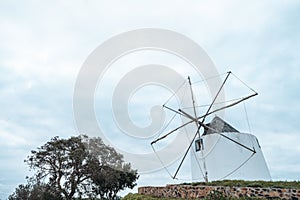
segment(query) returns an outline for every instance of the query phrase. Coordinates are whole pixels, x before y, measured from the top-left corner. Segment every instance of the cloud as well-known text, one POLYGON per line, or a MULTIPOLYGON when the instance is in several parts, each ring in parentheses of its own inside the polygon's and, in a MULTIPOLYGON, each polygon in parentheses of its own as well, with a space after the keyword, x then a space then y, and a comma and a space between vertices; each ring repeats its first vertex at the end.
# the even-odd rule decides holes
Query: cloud
MULTIPOLYGON (((297 174, 300 163, 298 158, 299 149, 296 143, 299 139, 299 129, 298 116, 300 112, 299 101, 299 53, 299 3, 291 0, 283 4, 279 1, 260 1, 242 2, 235 0, 213 1, 175 1, 169 0, 162 2, 157 0, 144 2, 132 0, 125 1, 115 0, 109 2, 84 0, 82 1, 56 1, 42 2, 28 1, 24 2, 8 1, 0 2, 1 15, 0 20, 0 103, 1 107, 0 120, 0 146, 1 165, 1 191, 0 198, 5 198, 19 183, 24 182, 24 176, 27 172, 22 161, 30 151, 46 142, 55 135, 66 137, 76 134, 72 110, 72 101, 73 89, 77 74, 82 64, 91 51, 108 38, 125 31, 146 27, 155 27, 173 30, 188 36, 202 46, 214 61, 220 73, 231 70, 240 78, 258 91, 259 96, 246 104, 253 133, 259 138, 274 179, 299 179, 297 174)), ((171 183, 164 170, 150 174, 143 175, 139 181, 142 185, 171 183)), ((135 122, 139 123, 138 118, 148 109, 134 110, 135 106, 131 105, 131 114, 135 115, 135 122)), ((110 70, 110 78, 114 80, 121 76, 118 70, 110 70)), ((143 58, 126 59, 129 64, 144 63, 143 58)), ((137 103, 142 106, 143 98, 149 99, 149 95, 138 99, 132 98, 130 103, 137 103)), ((104 127, 116 132, 117 127, 110 122, 104 127)), ((176 70, 183 66, 176 62, 176 70)), ((155 56, 157 62, 164 60, 155 56)), ((104 88, 105 93, 111 88, 104 88)), ((171 65, 175 63, 165 61, 171 65)), ((130 147, 134 144, 126 144, 130 147)))
POLYGON ((299 168, 300 164, 297 158, 300 152, 300 148, 299 147, 298 142, 300 138, 300 134, 296 132, 287 132, 283 131, 279 133, 269 132, 261 132, 259 137, 267 162, 271 172, 271 174, 274 180, 299 180, 299 168))
POLYGON ((9 123, 8 121, 0 120, 1 131, 0 138, 0 145, 3 147, 11 147, 9 148, 21 146, 28 144, 25 138, 29 136, 26 134, 24 134, 24 130, 22 130, 22 127, 18 126, 20 125, 9 123), (18 136, 14 133, 20 133, 20 135, 18 136), (23 136, 20 136, 21 135, 23 136))

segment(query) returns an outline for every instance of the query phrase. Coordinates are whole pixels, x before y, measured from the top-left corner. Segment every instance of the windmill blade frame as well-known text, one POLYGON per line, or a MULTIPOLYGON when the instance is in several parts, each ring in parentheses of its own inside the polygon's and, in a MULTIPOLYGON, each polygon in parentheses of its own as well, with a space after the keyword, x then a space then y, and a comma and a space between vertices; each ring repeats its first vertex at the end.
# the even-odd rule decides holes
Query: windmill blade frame
MULTIPOLYGON (((172 130, 166 134, 158 138, 151 142, 151 145, 154 151, 155 151, 153 144, 161 140, 166 138, 170 135, 182 128, 194 122, 196 123, 197 129, 189 143, 188 147, 185 152, 174 174, 174 175, 169 174, 173 179, 177 179, 178 172, 181 168, 183 163, 185 160, 187 155, 195 141, 198 134, 200 139, 200 131, 202 127, 205 129, 213 129, 204 123, 207 117, 222 110, 232 107, 254 96, 258 95, 258 93, 248 86, 238 78, 234 74, 234 76, 250 89, 254 93, 245 97, 234 99, 238 101, 232 103, 216 109, 211 111, 212 108, 218 98, 218 97, 229 77, 233 72, 229 71, 226 76, 209 106, 204 115, 200 116, 197 116, 195 101, 191 81, 189 76, 188 78, 188 82, 190 86, 190 90, 191 94, 193 109, 193 113, 195 117, 181 109, 176 110, 164 104, 163 107, 181 116, 189 119, 190 121, 186 122, 172 130)), ((224 138, 232 142, 249 151, 256 155, 256 151, 253 145, 253 149, 225 135, 220 132, 216 131, 215 133, 217 133, 224 138)), ((204 168, 205 174, 201 173, 203 177, 206 182, 208 181, 207 171, 205 165, 205 160, 204 162, 204 168)))

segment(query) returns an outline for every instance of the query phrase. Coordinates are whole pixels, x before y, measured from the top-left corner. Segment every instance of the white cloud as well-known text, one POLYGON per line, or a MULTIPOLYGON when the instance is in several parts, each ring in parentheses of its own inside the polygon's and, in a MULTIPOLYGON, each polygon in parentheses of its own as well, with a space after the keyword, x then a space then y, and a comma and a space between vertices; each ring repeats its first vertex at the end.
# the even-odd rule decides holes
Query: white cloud
MULTIPOLYGON (((174 30, 187 36, 203 46, 218 68, 220 72, 231 70, 260 93, 259 97, 251 101, 248 110, 254 134, 259 138, 272 173, 276 179, 299 179, 297 170, 292 170, 300 165, 299 154, 298 117, 300 110, 298 103, 300 98, 299 92, 299 34, 300 28, 297 22, 299 3, 292 0, 283 2, 277 1, 261 1, 241 2, 236 0, 214 1, 175 1, 169 0, 162 2, 157 0, 144 2, 133 0, 124 1, 116 0, 110 2, 86 0, 80 1, 54 1, 44 2, 28 1, 24 2, 6 1, 0 2, 1 15, 0 20, 0 103, 2 107, 0 115, 0 155, 9 153, 12 158, 1 156, 1 163, 6 163, 1 172, 1 191, 5 191, 0 198, 4 198, 19 183, 23 181, 23 177, 13 178, 4 175, 19 159, 20 164, 29 150, 35 148, 56 134, 66 136, 75 134, 72 112, 72 95, 74 83, 80 67, 90 52, 105 40, 124 31, 145 27, 156 27, 174 30), (17 153, 12 153, 17 149, 22 149, 17 153)), ((159 177, 163 177, 164 171, 145 176, 139 183, 146 185, 159 177)), ((167 176, 156 182, 160 184, 170 183, 167 176)), ((119 78, 117 74, 110 78, 119 78)), ((113 129, 117 128, 110 124, 113 129)))
POLYGON ((5 147, 10 147, 10 148, 14 147, 18 148, 20 146, 28 145, 28 143, 29 141, 25 138, 29 136, 24 129, 16 124, 13 124, 7 121, 1 120, 0 121, 0 146, 5 147), (18 134, 18 135, 16 134, 17 132, 18 134))
POLYGON ((285 132, 283 131, 279 133, 269 132, 260 132, 259 137, 264 152, 272 175, 275 180, 281 179, 286 180, 300 180, 299 172, 299 168, 300 164, 297 158, 300 153, 300 148, 298 142, 300 139, 300 134, 296 132, 285 132))

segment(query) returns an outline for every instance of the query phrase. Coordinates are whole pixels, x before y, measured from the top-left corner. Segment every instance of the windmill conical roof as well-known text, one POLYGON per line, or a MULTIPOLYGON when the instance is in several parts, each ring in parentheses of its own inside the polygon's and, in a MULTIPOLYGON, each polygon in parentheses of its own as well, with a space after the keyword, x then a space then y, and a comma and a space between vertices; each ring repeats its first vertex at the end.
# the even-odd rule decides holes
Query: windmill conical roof
POLYGON ((215 116, 210 123, 206 124, 207 127, 206 127, 203 135, 216 133, 233 132, 240 132, 232 126, 226 122, 221 118, 217 116, 215 116))

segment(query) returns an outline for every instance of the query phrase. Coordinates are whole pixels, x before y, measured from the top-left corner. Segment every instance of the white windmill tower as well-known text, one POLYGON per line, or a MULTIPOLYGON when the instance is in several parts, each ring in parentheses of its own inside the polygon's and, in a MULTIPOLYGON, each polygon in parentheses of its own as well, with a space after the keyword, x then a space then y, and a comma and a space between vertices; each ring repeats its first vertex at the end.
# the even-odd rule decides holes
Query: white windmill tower
POLYGON ((184 118, 185 120, 183 124, 151 142, 152 146, 155 152, 154 144, 168 137, 168 136, 190 124, 195 123, 196 125, 193 135, 186 149, 172 178, 175 179, 181 167, 189 152, 191 153, 191 170, 193 180, 203 179, 207 182, 208 181, 227 179, 252 180, 272 180, 259 143, 256 137, 249 133, 240 132, 235 128, 227 123, 220 117, 215 114, 222 110, 227 109, 257 95, 255 91, 250 88, 253 93, 250 95, 236 99, 228 104, 213 110, 216 101, 228 78, 232 73, 228 72, 221 86, 204 114, 199 117, 197 114, 192 85, 189 77, 188 82, 190 86, 191 96, 193 104, 193 111, 190 113, 183 109, 174 109, 164 105, 163 107, 174 112, 184 118), (211 115, 215 115, 208 124, 206 118, 211 115))

